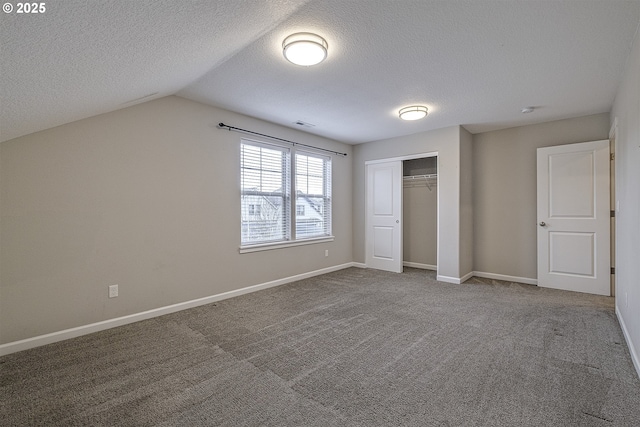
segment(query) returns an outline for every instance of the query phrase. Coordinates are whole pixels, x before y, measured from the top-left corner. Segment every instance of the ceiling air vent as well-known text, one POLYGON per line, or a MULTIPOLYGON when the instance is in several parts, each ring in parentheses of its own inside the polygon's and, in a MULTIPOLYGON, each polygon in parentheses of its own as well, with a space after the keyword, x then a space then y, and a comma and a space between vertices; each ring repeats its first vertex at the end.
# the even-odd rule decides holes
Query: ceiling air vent
POLYGON ((310 123, 305 122, 300 120, 297 121, 293 123, 299 126, 310 128, 315 127, 315 125, 310 123))

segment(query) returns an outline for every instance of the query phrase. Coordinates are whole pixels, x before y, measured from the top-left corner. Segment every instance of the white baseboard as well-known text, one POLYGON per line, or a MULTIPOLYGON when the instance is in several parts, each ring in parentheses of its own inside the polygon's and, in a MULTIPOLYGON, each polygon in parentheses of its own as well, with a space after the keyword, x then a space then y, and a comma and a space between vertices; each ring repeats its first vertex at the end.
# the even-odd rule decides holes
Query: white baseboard
POLYGON ((472 275, 477 277, 486 278, 505 281, 515 282, 533 285, 537 285, 537 279, 528 278, 513 276, 498 274, 482 272, 474 271, 472 275))
POLYGON ((449 283, 457 284, 461 284, 462 282, 461 278, 451 277, 449 276, 439 275, 440 274, 436 275, 436 280, 449 283))
POLYGON ((615 311, 616 315, 618 319, 620 325, 630 353, 632 361, 637 373, 640 379, 640 358, 631 339, 631 337, 627 329, 623 318, 618 309, 618 307, 616 304, 615 311))
POLYGON ((468 273, 460 278, 441 275, 437 275, 436 280, 450 283, 459 284, 463 283, 472 277, 478 277, 487 278, 506 281, 522 283, 526 284, 537 285, 537 280, 535 279, 489 273, 474 271, 468 273))
MULTIPOLYGON (((476 271, 472 271, 461 277, 460 278, 456 277, 441 275, 436 275, 436 280, 449 283, 458 284, 464 283, 467 280, 474 276, 479 277, 505 281, 523 283, 533 285, 537 285, 537 279, 506 275, 482 272, 476 271)), ((437 271, 437 266, 433 265, 410 262, 403 262, 403 266, 437 271)), ((362 263, 352 263, 354 267, 367 268, 366 264, 362 263)))
POLYGON ((403 262, 403 266, 415 268, 422 269, 437 271, 437 266, 435 265, 426 264, 413 262, 405 262, 407 261, 403 262))
POLYGON ((459 278, 458 277, 454 277, 441 275, 436 275, 436 280, 449 283, 457 284, 461 284, 465 282, 467 280, 474 276, 474 272, 470 272, 465 275, 459 278))
POLYGON ((368 268, 366 264, 364 263, 354 262, 350 263, 352 264, 351 266, 364 269, 368 268))
POLYGON ((0 345, 0 356, 9 354, 49 344, 112 328, 152 318, 203 305, 257 291, 328 273, 351 267, 359 267, 358 263, 350 262, 272 281, 214 295, 167 306, 112 319, 81 326, 0 345))
POLYGON ((468 273, 461 277, 460 282, 463 283, 467 280, 473 277, 474 277, 474 272, 472 271, 468 273))

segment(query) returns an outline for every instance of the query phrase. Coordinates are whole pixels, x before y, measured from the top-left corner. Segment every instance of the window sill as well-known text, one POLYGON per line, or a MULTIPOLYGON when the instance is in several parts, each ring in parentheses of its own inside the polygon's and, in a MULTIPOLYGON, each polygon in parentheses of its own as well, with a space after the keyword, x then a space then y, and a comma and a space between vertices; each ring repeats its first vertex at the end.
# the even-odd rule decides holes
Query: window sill
POLYGON ((321 243, 330 242, 334 241, 335 237, 333 236, 325 236, 323 237, 306 239, 302 240, 282 242, 272 243, 258 244, 254 245, 242 246, 239 249, 239 254, 270 250, 305 245, 316 244, 321 243))

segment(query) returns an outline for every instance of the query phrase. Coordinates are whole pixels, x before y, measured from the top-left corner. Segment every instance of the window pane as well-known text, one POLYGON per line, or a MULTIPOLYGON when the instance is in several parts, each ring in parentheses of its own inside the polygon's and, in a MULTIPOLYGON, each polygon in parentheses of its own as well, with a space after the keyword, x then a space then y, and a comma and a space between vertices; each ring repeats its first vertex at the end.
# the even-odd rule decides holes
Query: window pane
POLYGON ((275 193, 282 193, 283 187, 283 175, 277 172, 273 172, 263 171, 262 176, 261 186, 260 190, 264 192, 275 193))
POLYGON ((251 189, 258 190, 260 186, 260 171, 243 169, 241 177, 242 183, 242 188, 243 190, 247 189, 251 189))
POLYGON ((322 176, 318 177, 314 176, 308 176, 308 187, 307 194, 320 195, 324 195, 324 181, 322 176))
POLYGON ((330 159, 318 156, 296 154, 296 228, 296 239, 300 239, 327 235, 331 235, 331 203, 330 194, 331 190, 330 165, 330 159))
POLYGON ((251 244, 287 240, 289 236, 289 185, 287 177, 289 164, 288 155, 288 150, 266 147, 259 144, 242 143, 241 148, 241 218, 242 225, 241 244, 251 244))

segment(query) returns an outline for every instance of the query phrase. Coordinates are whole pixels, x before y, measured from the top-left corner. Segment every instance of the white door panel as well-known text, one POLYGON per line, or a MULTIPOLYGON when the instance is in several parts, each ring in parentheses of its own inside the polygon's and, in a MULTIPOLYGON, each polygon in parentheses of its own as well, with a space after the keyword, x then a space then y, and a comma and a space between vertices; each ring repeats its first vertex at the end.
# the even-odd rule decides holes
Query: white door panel
POLYGON ((373 257, 375 258, 394 259, 393 248, 393 242, 394 232, 393 227, 374 227, 373 232, 373 257))
POLYGON ((610 295, 609 258, 610 253, 609 204, 609 140, 542 148, 537 150, 538 178, 538 286, 605 295, 610 295))
POLYGON ((594 218, 595 214, 594 209, 594 152, 584 152, 549 155, 549 192, 549 218, 594 218))
POLYGON ((393 170, 389 169, 379 169, 375 168, 372 170, 373 176, 373 188, 376 190, 372 192, 373 202, 373 215, 380 216, 386 215, 388 216, 392 216, 394 212, 393 181, 393 170))
POLYGON ((402 226, 401 222, 402 214, 402 161, 386 162, 366 165, 367 182, 366 197, 366 263, 368 267, 395 272, 402 272, 402 226))
POLYGON ((594 277, 596 260, 595 247, 595 233, 555 232, 549 232, 549 258, 550 262, 549 273, 575 275, 589 277, 594 277))

